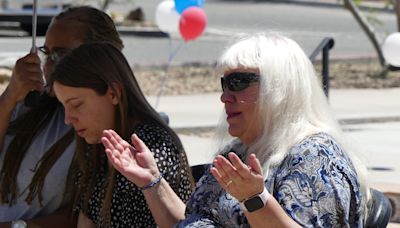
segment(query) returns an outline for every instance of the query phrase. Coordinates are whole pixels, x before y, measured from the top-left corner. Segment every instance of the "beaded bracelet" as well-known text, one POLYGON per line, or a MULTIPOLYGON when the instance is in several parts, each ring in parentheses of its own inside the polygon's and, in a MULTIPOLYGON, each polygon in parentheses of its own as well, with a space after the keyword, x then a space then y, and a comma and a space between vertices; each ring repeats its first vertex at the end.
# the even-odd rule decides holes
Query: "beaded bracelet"
POLYGON ((160 173, 160 176, 155 180, 151 182, 147 185, 143 187, 138 187, 139 190, 143 191, 152 187, 160 182, 163 177, 162 173, 160 173))

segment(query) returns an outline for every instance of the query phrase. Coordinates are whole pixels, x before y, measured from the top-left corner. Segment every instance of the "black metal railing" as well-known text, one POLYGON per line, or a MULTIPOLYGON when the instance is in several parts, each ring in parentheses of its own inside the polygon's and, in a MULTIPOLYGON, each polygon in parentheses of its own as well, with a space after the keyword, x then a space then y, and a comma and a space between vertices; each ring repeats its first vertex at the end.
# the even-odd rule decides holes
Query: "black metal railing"
POLYGON ((309 57, 312 63, 313 62, 314 63, 319 53, 322 52, 322 85, 326 96, 329 97, 329 53, 330 49, 332 49, 334 45, 334 39, 329 37, 325 37, 320 43, 317 47, 311 54, 309 57))

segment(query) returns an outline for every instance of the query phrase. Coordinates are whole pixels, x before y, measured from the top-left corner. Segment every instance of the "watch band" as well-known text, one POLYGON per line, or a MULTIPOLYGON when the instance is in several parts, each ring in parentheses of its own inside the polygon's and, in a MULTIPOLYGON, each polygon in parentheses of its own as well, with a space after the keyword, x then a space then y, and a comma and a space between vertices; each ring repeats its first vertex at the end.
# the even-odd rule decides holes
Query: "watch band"
POLYGON ((240 201, 240 206, 244 212, 245 211, 252 212, 258 210, 262 208, 266 205, 270 195, 268 191, 264 185, 264 187, 263 192, 261 193, 244 200, 241 203, 240 201))

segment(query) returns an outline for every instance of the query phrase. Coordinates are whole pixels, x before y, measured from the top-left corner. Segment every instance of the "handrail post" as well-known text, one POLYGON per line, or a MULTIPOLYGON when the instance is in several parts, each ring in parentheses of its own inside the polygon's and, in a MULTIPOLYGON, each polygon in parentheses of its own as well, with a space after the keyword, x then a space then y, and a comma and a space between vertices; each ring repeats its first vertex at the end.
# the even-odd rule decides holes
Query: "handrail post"
POLYGON ((333 38, 327 37, 326 36, 320 43, 317 47, 312 53, 309 57, 312 63, 313 62, 314 62, 317 55, 321 52, 322 52, 322 84, 324 92, 327 97, 329 96, 329 87, 330 89, 329 80, 329 53, 330 49, 332 49, 334 45, 334 41, 333 38))
POLYGON ((322 83, 324 92, 327 98, 328 97, 329 97, 330 82, 329 81, 329 52, 330 48, 329 46, 325 46, 323 49, 322 54, 322 83))

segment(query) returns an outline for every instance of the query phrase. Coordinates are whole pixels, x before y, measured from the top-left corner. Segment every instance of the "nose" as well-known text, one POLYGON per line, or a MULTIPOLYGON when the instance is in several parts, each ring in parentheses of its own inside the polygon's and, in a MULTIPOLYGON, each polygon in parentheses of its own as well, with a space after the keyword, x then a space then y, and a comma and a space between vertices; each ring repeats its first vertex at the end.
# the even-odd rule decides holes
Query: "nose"
POLYGON ((72 115, 70 114, 72 113, 66 110, 65 113, 65 117, 64 121, 66 125, 70 125, 74 123, 76 120, 76 118, 72 115))
POLYGON ((231 91, 229 89, 225 89, 222 93, 220 99, 222 103, 233 103, 235 100, 235 98, 231 91))

